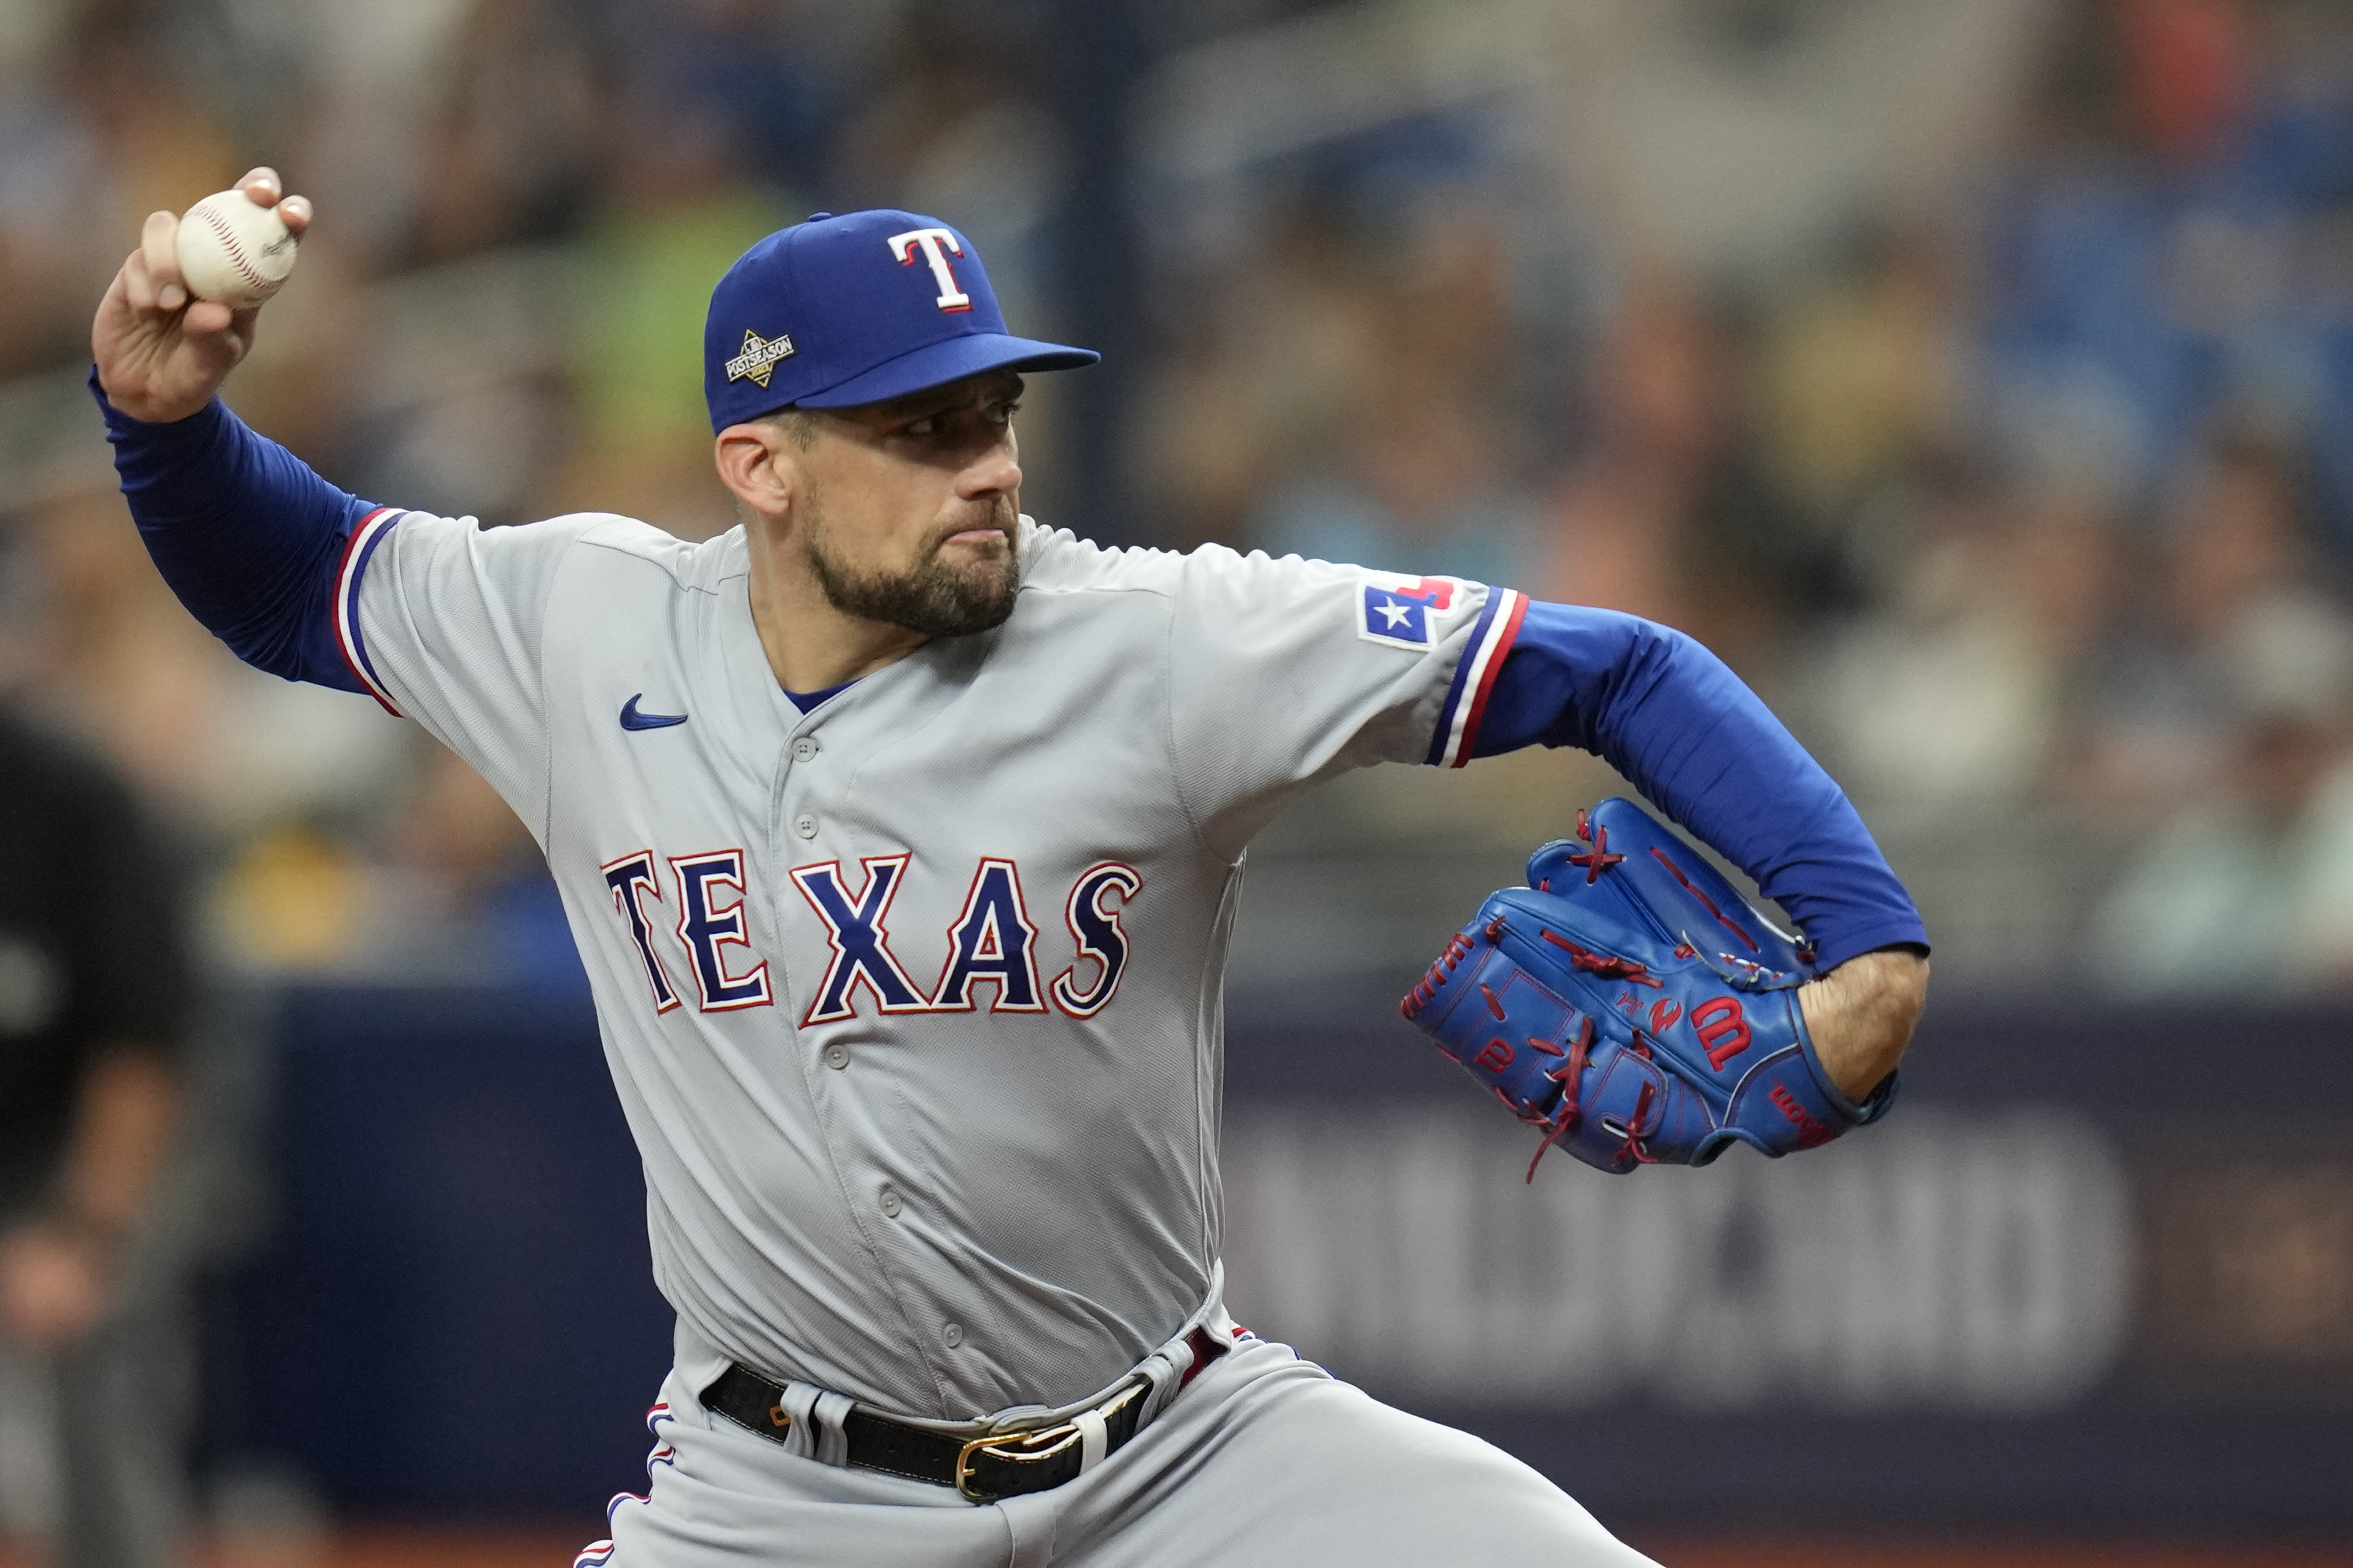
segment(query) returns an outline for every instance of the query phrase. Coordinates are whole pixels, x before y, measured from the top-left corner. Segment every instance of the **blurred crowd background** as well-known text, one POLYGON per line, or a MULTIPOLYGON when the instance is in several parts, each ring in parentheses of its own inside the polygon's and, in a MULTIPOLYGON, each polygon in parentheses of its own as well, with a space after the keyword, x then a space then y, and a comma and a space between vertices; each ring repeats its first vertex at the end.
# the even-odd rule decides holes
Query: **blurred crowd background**
MULTIPOLYGON (((898 205, 946 218, 977 240, 1016 330, 1103 348, 1103 368, 1034 381, 1022 423, 1029 512, 1106 542, 1184 548, 1207 541, 1468 577, 1651 616, 1700 637, 1765 695, 1851 792, 1920 900, 1936 940, 1939 997, 2206 994, 2292 1001, 2353 992, 2353 7, 2326 0, 0 0, 0 689, 119 764, 183 849, 214 973, 579 987, 554 895, 522 826, 464 764, 367 702, 244 670, 169 599, 128 524, 85 387, 90 310, 150 210, 181 207, 265 161, 317 204, 318 222, 229 398, 244 417, 368 499, 511 523, 582 508, 626 511, 695 538, 730 526, 700 399, 699 329, 710 285, 745 245, 813 210, 898 205)), ((1239 966, 1246 981, 1337 977, 1419 959, 1460 910, 1409 924, 1333 892, 1368 867, 1405 868, 1464 910, 1615 781, 1590 758, 1546 753, 1352 779, 1264 843, 1239 966)))
MULTIPOLYGON (((1193 0, 1139 7, 1015 0, 10 0, 0 19, 0 468, 7 680, 128 767, 204 858, 211 937, 238 964, 383 973, 492 964, 563 978, 571 961, 520 829, 467 771, 364 705, 243 672, 172 607, 124 526, 80 389, 90 307, 148 210, 177 207, 265 159, 319 205, 317 231, 231 395, 247 417, 365 497, 507 522, 594 506, 702 537, 731 521, 701 426, 696 333, 709 284, 748 241, 813 209, 895 204, 948 217, 978 239, 1016 322, 1109 350, 1105 369, 1037 385, 1025 427, 1033 513, 1102 540, 1182 547, 1207 540, 1472 577, 1653 616, 1702 637, 1783 711, 1860 802, 1930 915, 1943 986, 2333 992, 2353 987, 2353 649, 2343 573, 2353 544, 2353 11, 2317 0, 1193 0)), ((1375 845, 1408 857, 1541 839, 1611 780, 1574 757, 1485 763, 1461 790, 1376 776, 1268 848, 1274 869, 1375 845)))

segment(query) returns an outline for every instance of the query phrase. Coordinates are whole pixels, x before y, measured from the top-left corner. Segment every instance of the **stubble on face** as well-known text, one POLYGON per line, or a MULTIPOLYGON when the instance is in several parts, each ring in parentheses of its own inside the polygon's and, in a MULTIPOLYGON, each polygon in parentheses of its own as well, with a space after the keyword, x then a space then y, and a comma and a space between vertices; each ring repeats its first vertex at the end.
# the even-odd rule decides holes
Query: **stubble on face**
POLYGON ((844 560, 834 545, 815 495, 805 498, 804 554, 811 574, 832 607, 845 614, 895 626, 932 637, 972 636, 1001 626, 1011 615, 1021 582, 1017 550, 1013 549, 1018 518, 1009 497, 995 498, 987 521, 943 524, 916 551, 913 564, 902 571, 862 571, 844 560), (1005 535, 1007 546, 965 564, 951 563, 942 553, 950 537, 980 527, 997 527, 1005 535))

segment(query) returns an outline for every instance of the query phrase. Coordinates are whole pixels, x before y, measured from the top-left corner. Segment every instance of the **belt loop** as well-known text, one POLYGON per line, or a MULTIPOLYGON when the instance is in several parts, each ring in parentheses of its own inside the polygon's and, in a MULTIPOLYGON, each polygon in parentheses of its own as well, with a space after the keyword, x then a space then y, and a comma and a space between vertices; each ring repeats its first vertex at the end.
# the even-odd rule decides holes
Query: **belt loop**
POLYGON ((779 1405, 790 1421, 783 1436, 787 1451, 836 1468, 848 1467, 848 1442, 844 1422, 855 1402, 849 1396, 798 1381, 786 1384, 779 1405))
POLYGON ((1081 1435, 1080 1474, 1084 1475, 1104 1458, 1109 1445, 1107 1420, 1099 1409, 1090 1409, 1080 1413, 1071 1419, 1081 1435))
POLYGON ((838 1468, 848 1468, 848 1442, 845 1421, 855 1402, 849 1395, 826 1390, 813 1402, 811 1424, 817 1435, 817 1458, 820 1463, 838 1468))
POLYGON ((788 1420, 783 1436, 787 1451, 804 1458, 816 1459, 817 1447, 813 1410, 816 1402, 823 1391, 812 1384, 796 1381, 786 1384, 779 1402, 780 1408, 788 1420))
POLYGON ((1147 1396, 1137 1424, 1138 1431, 1154 1420, 1180 1389, 1196 1356, 1186 1337, 1179 1337, 1163 1345, 1137 1366, 1151 1383, 1151 1391, 1147 1396))

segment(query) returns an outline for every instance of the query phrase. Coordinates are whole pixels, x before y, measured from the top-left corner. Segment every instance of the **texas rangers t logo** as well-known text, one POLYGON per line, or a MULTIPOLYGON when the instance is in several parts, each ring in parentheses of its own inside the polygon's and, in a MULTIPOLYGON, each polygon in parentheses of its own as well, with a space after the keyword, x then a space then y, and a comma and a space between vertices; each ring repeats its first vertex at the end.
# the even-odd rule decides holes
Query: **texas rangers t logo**
POLYGON ((970 297, 962 290, 947 257, 950 253, 961 257, 964 253, 960 241, 953 232, 944 227, 929 227, 890 236, 888 242, 892 254, 902 266, 912 265, 916 249, 920 249, 940 290, 935 302, 940 310, 950 312, 968 311, 973 304, 970 297))

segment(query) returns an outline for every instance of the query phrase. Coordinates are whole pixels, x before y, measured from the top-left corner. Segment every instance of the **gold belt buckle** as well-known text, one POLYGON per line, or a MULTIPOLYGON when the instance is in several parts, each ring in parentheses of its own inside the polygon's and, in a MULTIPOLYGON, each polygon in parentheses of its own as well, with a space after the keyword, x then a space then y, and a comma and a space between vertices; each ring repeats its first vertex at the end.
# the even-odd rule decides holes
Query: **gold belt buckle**
POLYGON ((992 1499, 973 1488, 972 1458, 978 1452, 1001 1459, 1025 1463, 1040 1461, 1059 1455, 1082 1436, 1075 1423, 1066 1423, 1050 1427, 1023 1432, 979 1437, 965 1443, 957 1458, 955 1473, 957 1490, 970 1500, 985 1502, 992 1499))
MULTIPOLYGON (((964 1444, 955 1461, 955 1479, 959 1494, 980 1503, 994 1500, 973 1488, 973 1457, 981 1453, 1016 1463, 1037 1463, 1054 1458, 1082 1440, 1082 1433, 1076 1422, 1065 1422, 1052 1426, 977 1437, 964 1444)), ((1106 1419, 1142 1394, 1150 1384, 1137 1381, 1095 1409, 1106 1419)))

